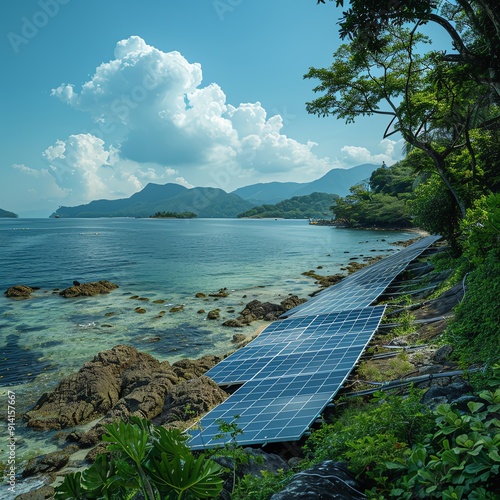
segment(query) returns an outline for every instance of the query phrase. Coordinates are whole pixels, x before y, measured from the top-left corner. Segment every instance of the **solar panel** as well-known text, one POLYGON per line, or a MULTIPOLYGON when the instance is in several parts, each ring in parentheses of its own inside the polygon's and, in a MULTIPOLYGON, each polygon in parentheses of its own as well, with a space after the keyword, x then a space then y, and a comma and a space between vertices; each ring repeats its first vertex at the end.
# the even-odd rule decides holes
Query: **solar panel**
POLYGON ((428 236, 403 249, 399 252, 391 255, 344 278, 341 282, 326 289, 305 303, 287 311, 281 317, 290 317, 296 315, 306 316, 339 310, 367 307, 382 294, 390 284, 406 267, 409 263, 420 255, 423 251, 440 238, 440 236, 428 236))
POLYGON ((199 428, 190 430, 191 437, 189 444, 193 450, 223 445, 231 440, 230 436, 216 437, 220 434, 219 425, 220 420, 231 423, 238 414, 237 425, 244 432, 236 438, 238 445, 261 444, 272 442, 294 441, 300 439, 334 396, 345 380, 350 370, 343 370, 277 378, 252 380, 246 383, 225 401, 201 419, 199 428))
POLYGON ((376 307, 305 318, 301 317, 275 322, 268 327, 266 341, 240 349, 206 373, 220 385, 246 382, 232 396, 201 419, 199 429, 188 431, 191 435, 190 446, 194 449, 218 446, 230 437, 218 438, 220 419, 230 423, 236 415, 240 416, 237 423, 244 433, 236 439, 239 445, 298 440, 309 427, 338 391, 353 368, 376 330, 384 313, 385 306, 376 307))
MULTIPOLYGON (((278 370, 278 362, 283 372, 283 364, 296 371, 306 362, 306 356, 310 361, 309 370, 321 358, 320 354, 332 353, 329 358, 332 363, 335 354, 331 351, 355 347, 362 350, 377 329, 385 308, 384 306, 314 316, 292 318, 272 323, 252 342, 222 361, 205 374, 221 385, 239 384, 256 377, 272 376, 273 367, 278 370)), ((338 356, 342 357, 339 350, 338 356)))

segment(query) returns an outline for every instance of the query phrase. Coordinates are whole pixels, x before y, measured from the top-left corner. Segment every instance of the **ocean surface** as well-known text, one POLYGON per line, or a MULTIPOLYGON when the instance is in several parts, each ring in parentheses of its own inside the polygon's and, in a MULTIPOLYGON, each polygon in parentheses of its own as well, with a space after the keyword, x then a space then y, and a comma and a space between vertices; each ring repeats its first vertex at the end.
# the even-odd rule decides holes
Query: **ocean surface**
MULTIPOLYGON (((129 344, 162 360, 176 361, 181 358, 226 352, 232 349, 231 339, 234 333, 252 334, 263 324, 256 323, 239 330, 220 326, 225 319, 236 318, 247 302, 255 299, 279 302, 292 293, 304 297, 318 289, 313 280, 301 274, 312 269, 323 275, 339 273, 348 262, 399 251, 394 242, 415 237, 411 232, 362 231, 310 225, 304 220, 200 219, 103 219, 0 219, 0 288, 2 292, 12 285, 23 284, 39 288, 30 299, 8 299, 0 293, 0 398, 5 408, 7 391, 15 391, 17 409, 18 459, 58 448, 49 433, 36 433, 24 428, 20 414, 30 409, 42 394, 52 389, 62 377, 77 370, 99 352, 119 344, 129 344), (82 282, 109 280, 120 286, 108 295, 68 299, 59 296, 58 291, 71 286, 74 279, 82 282), (225 298, 195 298, 196 292, 213 293, 226 287, 230 295, 225 298), (207 311, 221 308, 221 320, 206 320, 207 311), (171 307, 184 305, 180 312, 170 312, 171 307), (135 311, 139 306, 147 311, 141 314, 135 311)), ((0 436, 0 462, 5 454, 5 441, 0 436)))

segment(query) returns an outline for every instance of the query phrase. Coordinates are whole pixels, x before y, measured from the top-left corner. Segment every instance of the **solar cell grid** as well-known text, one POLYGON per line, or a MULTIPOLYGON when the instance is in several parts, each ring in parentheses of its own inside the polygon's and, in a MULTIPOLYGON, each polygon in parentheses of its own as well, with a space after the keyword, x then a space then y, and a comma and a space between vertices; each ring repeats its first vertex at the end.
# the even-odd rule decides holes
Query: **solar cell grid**
POLYGON ((399 252, 391 255, 346 277, 339 283, 328 288, 305 303, 284 313, 283 317, 299 316, 308 316, 322 312, 356 308, 368 306, 379 297, 395 278, 399 274, 403 271, 410 262, 420 255, 423 251, 440 238, 439 236, 428 236, 407 247, 399 252))
POLYGON ((238 415, 237 423, 244 433, 236 438, 239 445, 255 444, 299 439, 321 412, 341 386, 347 375, 346 369, 327 373, 290 377, 284 377, 270 381, 258 380, 248 382, 225 401, 209 413, 201 420, 199 429, 191 430, 190 446, 194 449, 213 447, 228 441, 230 437, 216 440, 215 436, 220 433, 217 421, 221 419, 230 423, 238 415))
POLYGON ((213 379, 220 385, 240 384, 252 379, 271 378, 312 373, 317 373, 340 369, 348 369, 355 364, 367 342, 346 347, 303 353, 296 353, 288 355, 283 355, 256 360, 246 360, 241 363, 232 363, 219 372, 213 374, 213 379))
POLYGON ((384 311, 384 306, 308 317, 306 322, 303 317, 274 322, 262 332, 260 336, 245 347, 235 352, 210 370, 205 374, 220 384, 234 384, 243 382, 255 376, 275 359, 279 357, 295 355, 299 353, 310 356, 313 352, 330 350, 355 346, 364 346, 369 340, 378 326, 384 311), (301 324, 301 328, 286 329, 287 325, 295 327, 301 324))

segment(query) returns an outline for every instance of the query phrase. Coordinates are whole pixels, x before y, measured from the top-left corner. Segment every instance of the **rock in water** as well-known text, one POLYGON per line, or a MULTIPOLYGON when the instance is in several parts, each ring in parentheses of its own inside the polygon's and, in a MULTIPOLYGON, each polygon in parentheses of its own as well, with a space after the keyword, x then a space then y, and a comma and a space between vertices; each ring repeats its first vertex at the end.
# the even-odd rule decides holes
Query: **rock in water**
POLYGON ((63 379, 53 391, 42 396, 31 411, 27 412, 28 426, 41 430, 65 428, 88 422, 103 415, 108 422, 119 418, 126 419, 131 415, 149 419, 159 415, 163 407, 167 392, 176 384, 192 378, 198 377, 214 366, 222 358, 214 356, 205 356, 197 360, 183 359, 171 365, 168 361, 160 362, 148 354, 141 352, 130 346, 119 345, 110 350, 99 353, 92 361, 87 363, 77 372, 63 379))
POLYGON ((300 472, 294 475, 291 481, 284 490, 272 496, 270 500, 292 500, 296 499, 307 500, 360 500, 366 498, 362 488, 355 480, 349 472, 345 464, 339 462, 325 461, 309 469, 300 472))
POLYGON ((29 298, 31 294, 35 289, 31 287, 24 285, 14 285, 6 290, 4 293, 8 298, 29 298))
POLYGON ((119 286, 106 280, 100 280, 102 281, 85 283, 72 286, 61 291, 59 294, 64 297, 69 298, 81 296, 91 296, 108 293, 117 288, 119 286))
POLYGON ((53 391, 42 396, 31 411, 27 412, 28 426, 42 430, 49 429, 59 429, 87 422, 104 414, 114 406, 125 392, 123 386, 124 378, 130 379, 131 370, 144 375, 160 368, 160 362, 148 354, 139 352, 134 347, 119 345, 110 350, 99 353, 91 362, 87 363, 77 372, 63 379, 53 391))

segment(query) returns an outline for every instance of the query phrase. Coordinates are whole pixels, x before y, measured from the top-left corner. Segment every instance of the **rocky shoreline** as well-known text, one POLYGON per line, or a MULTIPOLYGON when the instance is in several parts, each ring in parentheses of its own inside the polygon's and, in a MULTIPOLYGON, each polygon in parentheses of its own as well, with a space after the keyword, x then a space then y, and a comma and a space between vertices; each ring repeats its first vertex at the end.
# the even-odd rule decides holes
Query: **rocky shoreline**
MULTIPOLYGON (((26 413, 27 425, 33 429, 41 430, 56 429, 64 431, 66 444, 62 450, 30 459, 23 472, 23 478, 38 477, 46 483, 43 490, 19 495, 18 499, 50 498, 53 493, 51 485, 60 481, 61 474, 83 467, 104 449, 99 440, 104 431, 104 424, 117 419, 127 419, 132 416, 150 419, 157 425, 184 429, 199 417, 224 400, 229 395, 203 374, 225 356, 204 356, 198 359, 184 359, 171 364, 167 361, 161 362, 148 354, 126 345, 119 345, 98 354, 77 372, 64 378, 53 391, 41 396, 32 410, 26 413), (72 428, 91 423, 90 428, 84 431, 76 431, 72 428)), ((461 291, 456 289, 429 303, 424 301, 414 314, 419 320, 440 315, 443 319, 428 325, 424 323, 413 336, 392 340, 394 346, 409 346, 422 339, 428 340, 441 333, 446 323, 446 317, 461 297, 461 291)), ((279 304, 252 300, 228 326, 236 328, 256 320, 273 321, 286 311, 306 300, 290 296, 279 304)), ((421 349, 410 360, 415 370, 413 374, 430 374, 448 371, 454 367, 446 361, 452 346, 438 351, 434 348, 421 349)), ((435 397, 442 401, 467 392, 468 386, 459 375, 447 378, 437 378, 421 384, 435 387, 435 397)), ((341 275, 320 278, 309 272, 320 286, 327 286, 341 279, 341 275)), ((251 338, 237 334, 233 338, 236 348, 249 342, 251 338)), ((284 454, 278 462, 281 468, 289 466, 283 460, 284 454)), ((15 286, 16 292, 32 292, 15 286)), ((291 494, 275 498, 295 498, 291 494)), ((428 391, 430 402, 433 398, 432 391, 428 391)), ((107 282, 98 282, 107 284, 102 288, 110 290, 107 282)), ((219 296, 224 293, 223 289, 218 292, 219 296)), ((97 290, 93 283, 92 289, 97 290)))

